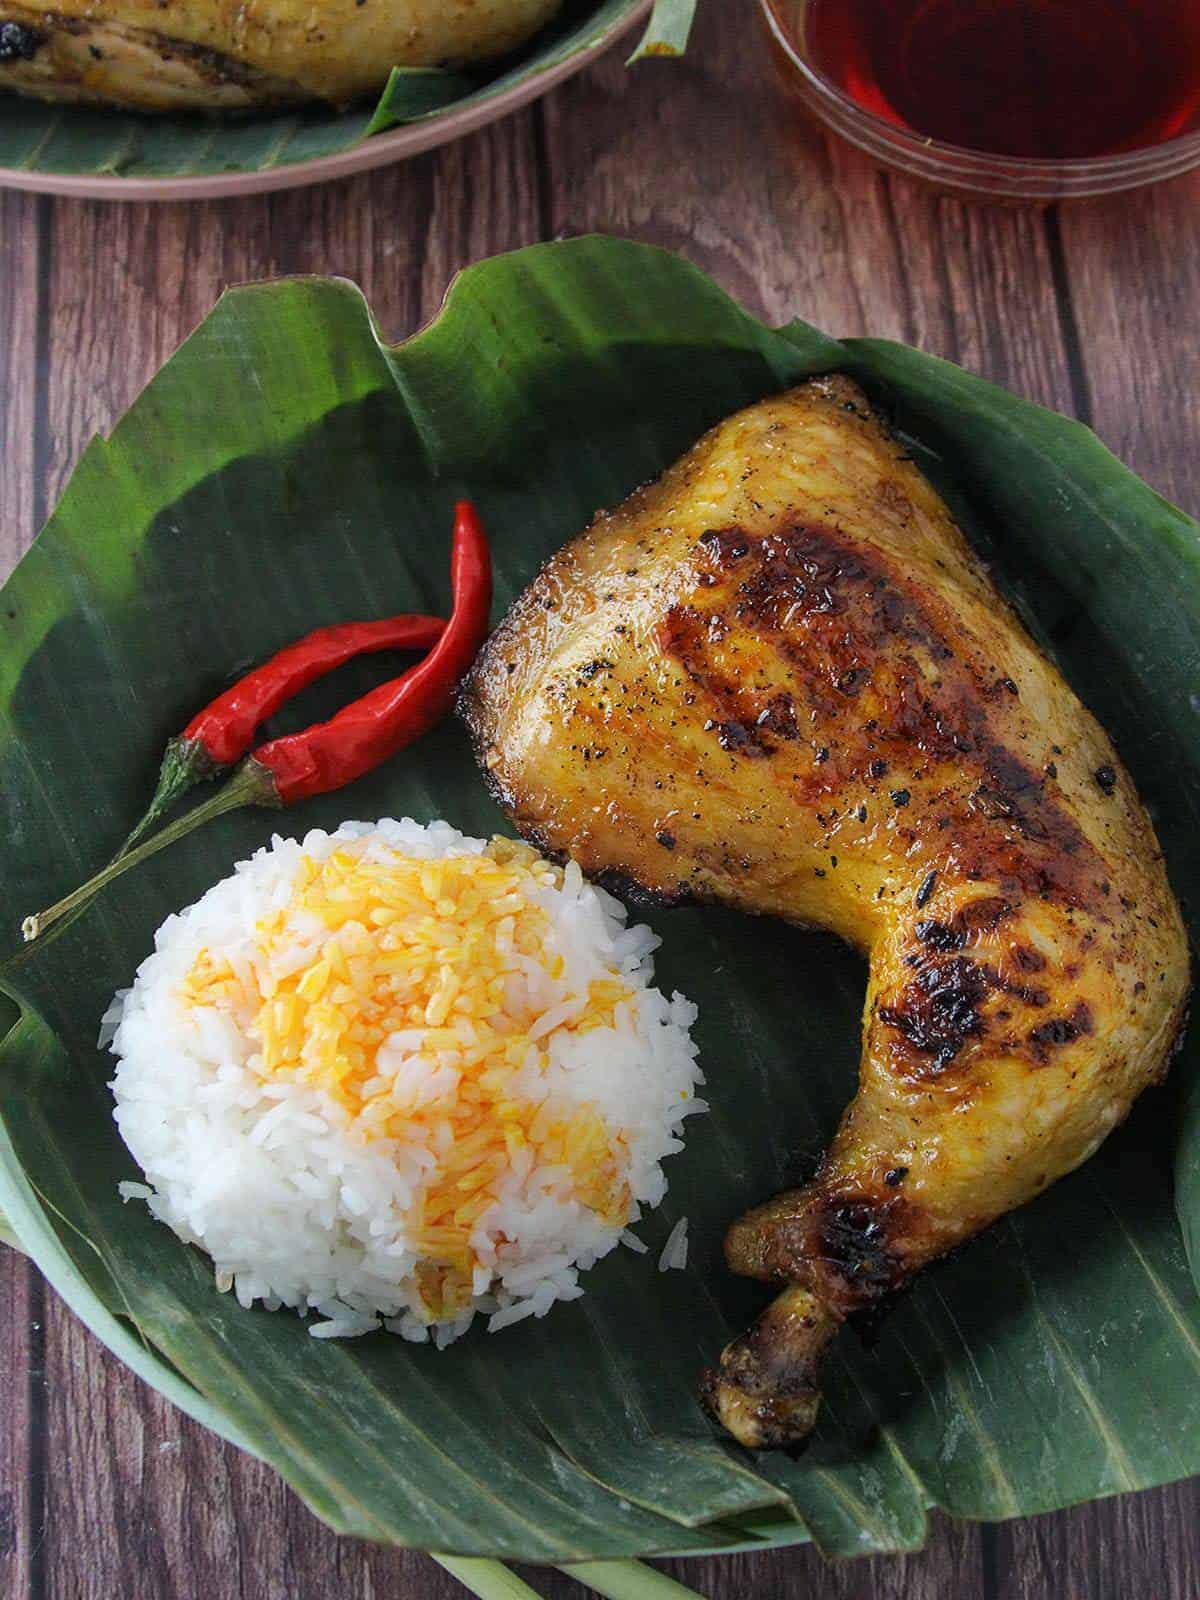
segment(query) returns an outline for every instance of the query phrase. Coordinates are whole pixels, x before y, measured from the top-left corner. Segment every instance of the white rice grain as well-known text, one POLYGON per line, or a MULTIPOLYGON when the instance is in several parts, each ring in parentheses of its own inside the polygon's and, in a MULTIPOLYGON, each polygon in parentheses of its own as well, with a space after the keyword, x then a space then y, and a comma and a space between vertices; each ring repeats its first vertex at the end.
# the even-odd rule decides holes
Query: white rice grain
POLYGON ((688 1219, 686 1216, 679 1219, 671 1230, 660 1256, 658 1266, 660 1272, 671 1270, 681 1270, 686 1267, 688 1252, 688 1219))

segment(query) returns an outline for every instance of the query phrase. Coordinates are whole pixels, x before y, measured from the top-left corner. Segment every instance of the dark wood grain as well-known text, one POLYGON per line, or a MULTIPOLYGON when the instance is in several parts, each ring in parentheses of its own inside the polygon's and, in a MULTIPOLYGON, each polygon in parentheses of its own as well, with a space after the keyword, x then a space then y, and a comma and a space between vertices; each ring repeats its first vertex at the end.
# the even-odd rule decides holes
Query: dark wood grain
POLYGON ((0 1594, 17 1597, 26 1594, 37 1540, 40 1461, 45 1439, 38 1401, 41 1381, 42 1327, 42 1290, 34 1268, 15 1252, 0 1249, 0 1388, 0 1594))
POLYGON ((282 274, 319 272, 348 275, 361 284, 384 330, 397 337, 414 330, 435 314, 453 272, 479 258, 530 242, 540 236, 534 114, 526 112, 438 154, 340 184, 223 204, 135 206, 58 202, 48 206, 40 240, 48 288, 48 346, 43 385, 51 445, 47 486, 53 498, 91 435, 109 427, 228 286, 282 274))
POLYGON ((32 380, 38 368, 39 315, 43 298, 39 285, 40 216, 45 203, 34 197, 0 193, 0 563, 6 573, 33 536, 36 499, 43 493, 36 464, 38 385, 32 380))
MULTIPOLYGON (((803 121, 780 87, 749 14, 731 29, 719 6, 709 6, 686 64, 652 63, 629 73, 615 54, 529 111, 449 149, 340 185, 221 205, 111 207, 0 195, 0 569, 12 565, 92 433, 107 429, 228 284, 285 272, 342 272, 361 282, 386 332, 399 338, 434 315, 452 273, 472 260, 554 234, 602 229, 681 249, 753 310, 779 323, 800 316, 836 333, 894 336, 958 361, 1037 400, 1086 417, 1133 467, 1194 512, 1200 505, 1200 347, 1192 328, 1200 291, 1200 179, 1108 203, 1057 210, 971 205, 885 174, 803 121)), ((187 1420, 111 1358, 13 1253, 0 1254, 0 1595, 6 1600, 341 1600, 450 1600, 462 1590, 425 1557, 335 1539, 268 1471, 187 1420)), ((1193 1483, 998 1528, 963 1527, 936 1516, 921 1554, 828 1567, 812 1549, 663 1566, 711 1600, 892 1600, 1191 1599, 1200 1594, 1200 1484, 1193 1483)), ((522 1572, 547 1600, 581 1600, 581 1586, 559 1573, 522 1572)))
POLYGON ((1165 494, 1195 513, 1200 499, 1200 341, 1195 323, 1200 296, 1200 174, 1193 174, 1157 188, 1092 205, 1065 208, 1057 222, 1061 243, 1063 285, 1072 307, 1080 382, 1078 409, 1118 455, 1165 494))
MULTIPOLYGON (((6 573, 32 538, 40 493, 37 451, 37 383, 40 297, 38 287, 39 199, 0 193, 0 568, 6 573)), ((0 1595, 23 1595, 33 1563, 44 1432, 40 1428, 43 1292, 37 1273, 24 1259, 0 1247, 0 1595)))
POLYGON ((629 235, 679 250, 709 272, 752 310, 779 324, 801 316, 837 335, 871 334, 904 340, 978 370, 1044 403, 1069 409, 1073 395, 1043 213, 1029 208, 977 207, 883 173, 856 152, 824 137, 790 106, 756 33, 739 41, 739 49, 723 48, 718 12, 708 10, 696 51, 682 64, 654 63, 633 76, 612 56, 545 102, 552 227, 557 232, 603 231, 629 235), (652 82, 654 115, 649 125, 639 109, 652 82))

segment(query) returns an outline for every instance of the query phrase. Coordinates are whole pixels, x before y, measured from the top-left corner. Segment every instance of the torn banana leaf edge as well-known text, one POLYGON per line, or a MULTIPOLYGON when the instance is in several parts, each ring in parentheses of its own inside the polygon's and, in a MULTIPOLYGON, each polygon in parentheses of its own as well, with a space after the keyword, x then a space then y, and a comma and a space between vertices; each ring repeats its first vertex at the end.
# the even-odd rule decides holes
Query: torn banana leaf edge
MULTIPOLYGON (((710 1433, 689 1398, 697 1364, 755 1300, 710 1258, 645 1295, 638 1261, 600 1263, 594 1292, 515 1342, 467 1340, 440 1371, 406 1348, 317 1350, 294 1319, 228 1308, 198 1255, 114 1197, 116 1175, 133 1175, 111 1124, 91 1019, 71 1014, 75 990, 123 981, 158 921, 272 831, 269 819, 235 819, 41 950, 16 947, 18 915, 119 836, 136 802, 131 776, 148 766, 196 682, 140 681, 150 628, 171 648, 177 583, 210 559, 239 560, 231 526, 320 565, 329 539, 349 566, 361 528, 442 526, 424 501, 479 483, 496 522, 501 605, 598 504, 611 504, 734 406, 823 370, 847 369, 895 406, 930 472, 961 456, 960 513, 980 538, 995 530, 973 513, 994 497, 1015 571, 1028 575, 1048 525, 1056 532, 1054 581, 1025 598, 1069 669, 1093 628, 1116 649, 1147 607, 1138 577, 1179 598, 1173 615, 1155 610, 1164 673, 1196 677, 1200 529, 1121 466, 1087 430, 918 352, 877 340, 836 342, 802 324, 767 330, 677 256, 620 241, 592 238, 535 247, 470 268, 454 282, 439 318, 402 346, 387 346, 358 290, 341 280, 288 280, 230 292, 111 433, 87 450, 56 512, 3 591, 10 613, 0 665, 0 781, 25 840, 0 877, 0 984, 21 1011, 0 1047, 0 1208, 50 1282, 118 1357, 197 1420, 275 1466, 318 1515, 341 1532, 463 1556, 556 1561, 722 1551, 815 1538, 833 1555, 917 1548, 929 1507, 998 1520, 1179 1478, 1200 1468, 1200 1314, 1165 1187, 1162 1140, 1149 1114, 1086 1167, 928 1279, 888 1321, 879 1357, 844 1349, 832 1361, 821 1427, 805 1458, 751 1458, 710 1433), (52 714, 56 669, 130 700, 137 717, 107 716, 108 773, 79 728, 52 714), (305 1410, 333 1392, 346 1417, 318 1452, 306 1435, 305 1410), (1134 1371, 1122 1356, 1127 1302, 1136 1302, 1141 1358, 1134 1371), (370 472, 346 478, 344 460, 381 438, 370 472), (969 1321, 989 1295, 998 1307, 983 1339, 969 1321), (907 1382, 912 1401, 889 1414, 880 1399, 907 1382), (569 1366, 579 1350, 602 1368, 569 1366)), ((746 928, 713 911, 663 922, 662 981, 743 962, 710 1009, 726 1015, 718 1051, 745 1061, 752 1126, 783 1124, 819 1147, 847 1087, 810 1040, 817 1081, 769 1075, 791 1037, 754 985, 784 933, 746 928)), ((403 806, 416 815, 441 815, 450 789, 467 831, 495 820, 455 731, 433 735, 424 758, 298 819, 298 827, 403 806)), ((718 1189, 730 1163, 754 1160, 747 1186, 760 1196, 783 1178, 721 1107, 721 1074, 713 1073, 713 1128, 694 1131, 656 1228, 716 1206, 695 1236, 713 1241, 735 1206, 718 1189)), ((828 1053, 854 1050, 861 978, 849 957, 819 945, 794 974, 799 1012, 828 1009, 828 1053)), ((1194 1053, 1176 1066, 1178 1218, 1194 1250, 1200 1134, 1194 1053)), ((380 576, 345 575, 346 594, 429 596, 421 539, 375 550, 380 576)), ((1146 715, 1137 655, 1085 695, 1135 740, 1146 715)), ((1195 785, 1157 784, 1173 869, 1194 879, 1195 785)), ((1175 694, 1157 699, 1154 739, 1180 735, 1196 712, 1175 694)), ((230 643, 197 633, 183 644, 212 671, 227 670, 230 643)))

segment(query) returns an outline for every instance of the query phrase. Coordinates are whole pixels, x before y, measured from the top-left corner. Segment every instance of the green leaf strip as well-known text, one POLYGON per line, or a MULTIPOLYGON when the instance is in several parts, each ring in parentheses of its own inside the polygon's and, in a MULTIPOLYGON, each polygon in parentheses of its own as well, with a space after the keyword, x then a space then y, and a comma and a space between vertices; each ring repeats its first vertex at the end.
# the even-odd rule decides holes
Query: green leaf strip
POLYGON ((493 1560, 466 1558, 433 1553, 431 1558, 480 1600, 538 1600, 537 1593, 501 1563, 493 1560))
POLYGON ((607 1600, 697 1600, 697 1593, 668 1576, 635 1560, 578 1563, 563 1566, 559 1569, 592 1589, 607 1600))
POLYGON ((629 59, 629 66, 648 57, 680 58, 686 51, 695 14, 697 0, 657 0, 645 33, 639 45, 629 59))

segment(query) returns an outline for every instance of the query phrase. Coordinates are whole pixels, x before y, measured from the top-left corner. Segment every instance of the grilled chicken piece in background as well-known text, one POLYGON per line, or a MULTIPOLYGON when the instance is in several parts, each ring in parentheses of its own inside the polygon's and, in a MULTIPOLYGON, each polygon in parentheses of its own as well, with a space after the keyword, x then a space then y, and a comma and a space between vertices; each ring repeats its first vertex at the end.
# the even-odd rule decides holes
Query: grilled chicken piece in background
POLYGON ((725 1245, 730 1267, 783 1290, 702 1382, 707 1406, 744 1445, 770 1448, 803 1438, 816 1418, 816 1364, 841 1323, 1084 1161, 1165 1069, 1183 1019, 1189 975, 1185 937, 1152 827, 1109 740, 1008 610, 939 498, 848 380, 832 377, 756 405, 720 424, 671 470, 558 553, 517 603, 482 655, 462 699, 480 763, 522 833, 617 887, 633 885, 668 902, 694 897, 837 932, 871 957, 859 1089, 812 1184, 771 1200, 732 1226, 725 1245))
POLYGON ((460 66, 499 56, 525 42, 559 10, 562 0, 318 0, 249 0, 235 5, 219 0, 59 0, 52 10, 0 0, 0 86, 45 99, 107 104, 145 111, 250 108, 324 100, 340 106, 381 91, 393 67, 460 66))

